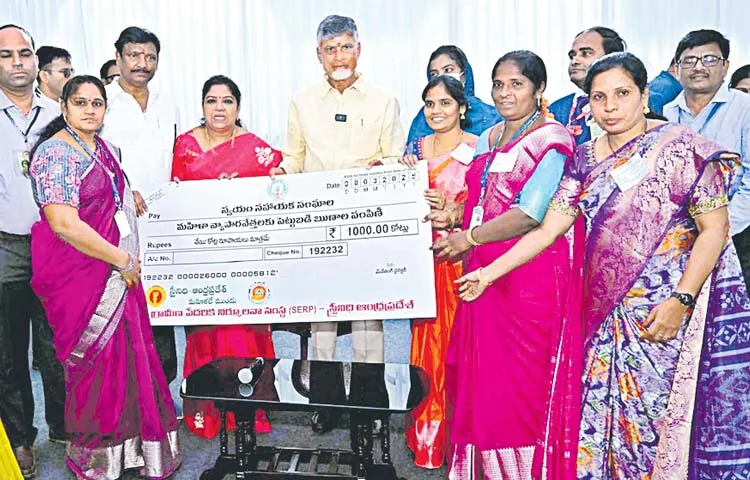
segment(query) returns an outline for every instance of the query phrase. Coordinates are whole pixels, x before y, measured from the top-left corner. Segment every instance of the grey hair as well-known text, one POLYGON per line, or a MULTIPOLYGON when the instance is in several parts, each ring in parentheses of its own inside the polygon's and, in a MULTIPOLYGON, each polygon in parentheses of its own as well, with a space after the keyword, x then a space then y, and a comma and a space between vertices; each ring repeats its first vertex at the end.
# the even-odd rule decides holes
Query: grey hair
POLYGON ((334 15, 329 15, 320 23, 317 32, 317 39, 318 45, 321 41, 330 39, 345 34, 349 34, 354 38, 355 42, 359 42, 357 28, 353 19, 349 17, 334 15))

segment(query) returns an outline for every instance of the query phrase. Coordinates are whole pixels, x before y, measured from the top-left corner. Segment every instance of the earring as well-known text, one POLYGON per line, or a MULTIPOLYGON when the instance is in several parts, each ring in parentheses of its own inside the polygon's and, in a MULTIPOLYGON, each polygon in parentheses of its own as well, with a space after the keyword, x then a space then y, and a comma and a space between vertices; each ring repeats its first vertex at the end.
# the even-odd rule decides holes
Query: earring
POLYGON ((460 115, 460 120, 465 120, 466 118, 465 114, 463 111, 460 115))
POLYGON ((541 110, 542 102, 541 96, 539 97, 537 97, 537 108, 541 110))
POLYGON ((650 113, 650 109, 648 105, 649 104, 644 104, 643 109, 643 111, 644 115, 648 115, 650 113))

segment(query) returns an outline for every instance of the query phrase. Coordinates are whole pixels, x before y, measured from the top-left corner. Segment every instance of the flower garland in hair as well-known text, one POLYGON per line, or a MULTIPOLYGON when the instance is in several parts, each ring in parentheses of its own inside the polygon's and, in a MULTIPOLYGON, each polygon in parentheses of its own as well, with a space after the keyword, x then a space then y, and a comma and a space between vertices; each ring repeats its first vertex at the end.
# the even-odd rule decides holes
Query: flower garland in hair
POLYGON ((540 114, 547 118, 553 118, 553 116, 550 112, 548 106, 549 108, 549 101, 543 96, 544 95, 540 96, 539 105, 540 114))

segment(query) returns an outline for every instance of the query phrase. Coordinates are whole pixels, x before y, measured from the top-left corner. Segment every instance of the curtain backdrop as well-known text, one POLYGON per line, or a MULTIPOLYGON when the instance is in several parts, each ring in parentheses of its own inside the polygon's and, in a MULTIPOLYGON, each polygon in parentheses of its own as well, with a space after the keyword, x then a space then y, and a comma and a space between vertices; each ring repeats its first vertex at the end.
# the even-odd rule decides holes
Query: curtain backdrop
POLYGON ((477 94, 490 104, 491 67, 502 54, 513 49, 529 49, 540 55, 546 63, 549 80, 546 95, 551 101, 574 90, 567 77, 567 52, 576 33, 590 26, 603 25, 615 28, 628 43, 629 50, 645 61, 651 78, 667 66, 680 37, 694 28, 716 28, 732 40, 731 71, 750 61, 750 3, 745 0, 356 0, 151 0, 1 0, 0 23, 18 23, 32 32, 38 46, 47 44, 69 49, 77 72, 97 75, 102 62, 114 57, 114 42, 122 29, 133 24, 152 30, 161 39, 162 49, 155 84, 170 93, 179 107, 184 130, 196 125, 200 118, 200 88, 209 76, 222 73, 236 80, 242 92, 241 117, 249 129, 279 148, 284 141, 288 102, 295 91, 320 78, 323 73, 315 55, 317 25, 326 15, 336 13, 353 17, 358 25, 362 47, 359 70, 398 97, 405 131, 421 105, 420 94, 426 81, 425 68, 429 54, 439 45, 453 43, 464 49, 474 69, 477 94))

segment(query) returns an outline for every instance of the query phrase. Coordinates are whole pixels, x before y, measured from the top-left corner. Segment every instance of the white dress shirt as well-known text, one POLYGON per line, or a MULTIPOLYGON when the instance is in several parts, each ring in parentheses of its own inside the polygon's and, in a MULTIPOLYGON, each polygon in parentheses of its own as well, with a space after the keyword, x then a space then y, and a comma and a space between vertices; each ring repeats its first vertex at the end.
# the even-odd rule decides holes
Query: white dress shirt
POLYGON ((122 89, 117 81, 107 85, 108 107, 101 136, 121 149, 122 157, 122 167, 130 182, 131 189, 140 192, 144 198, 162 183, 170 181, 173 149, 179 126, 178 112, 171 100, 162 93, 150 88, 146 109, 144 112, 134 97, 122 89))

